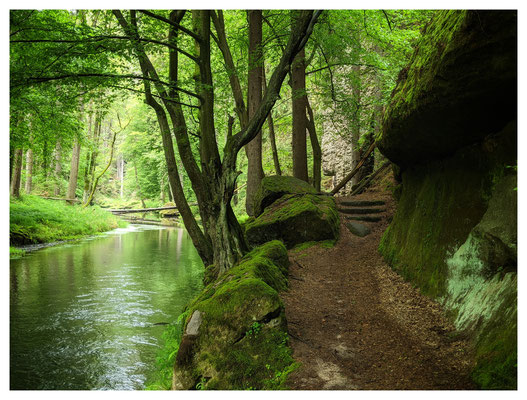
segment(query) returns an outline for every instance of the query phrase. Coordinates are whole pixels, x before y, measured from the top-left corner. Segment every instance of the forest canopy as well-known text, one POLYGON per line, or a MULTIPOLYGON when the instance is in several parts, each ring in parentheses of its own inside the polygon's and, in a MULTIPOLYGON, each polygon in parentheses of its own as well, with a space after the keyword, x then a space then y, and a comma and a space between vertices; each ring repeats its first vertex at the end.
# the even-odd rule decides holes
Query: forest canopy
POLYGON ((75 199, 85 205, 155 207, 173 200, 205 265, 215 264, 224 272, 249 250, 238 221, 253 215, 252 198, 263 175, 291 175, 311 183, 318 190, 328 190, 332 178, 322 177, 322 142, 337 136, 349 141, 355 165, 379 132, 382 109, 433 11, 423 10, 335 10, 313 11, 277 10, 11 10, 10 17, 10 131, 9 149, 11 194, 15 197, 32 193, 47 197, 75 199))

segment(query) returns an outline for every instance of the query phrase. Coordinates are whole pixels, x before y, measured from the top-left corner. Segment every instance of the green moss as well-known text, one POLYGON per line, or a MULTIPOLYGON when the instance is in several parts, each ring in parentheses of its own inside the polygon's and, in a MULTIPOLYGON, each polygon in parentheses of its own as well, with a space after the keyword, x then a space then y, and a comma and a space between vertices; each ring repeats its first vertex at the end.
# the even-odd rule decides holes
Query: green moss
POLYGON ((481 219, 487 208, 491 192, 504 167, 515 155, 512 142, 515 135, 514 129, 506 128, 492 140, 497 144, 492 151, 485 151, 485 144, 478 144, 466 147, 449 158, 431 162, 404 170, 401 196, 392 222, 380 241, 379 250, 387 262, 406 279, 419 286, 423 293, 436 299, 445 295, 447 270, 446 259, 465 242, 470 232, 481 219))
POLYGON ((265 257, 269 259, 278 266, 284 275, 287 276, 289 263, 289 260, 286 248, 282 242, 278 240, 273 240, 262 245, 254 249, 244 257, 240 262, 241 263, 248 259, 265 257))
POLYGON ((172 335, 180 334, 188 323, 195 310, 199 310, 203 318, 195 345, 195 354, 190 365, 178 367, 175 371, 175 379, 184 387, 203 389, 276 389, 283 388, 285 378, 295 367, 287 341, 287 333, 283 304, 277 292, 286 289, 289 261, 285 245, 278 241, 272 241, 254 249, 240 260, 239 264, 222 275, 215 281, 210 283, 187 307, 185 313, 179 318, 183 321, 182 330, 172 335))
POLYGON ((203 281, 204 286, 206 286, 213 282, 216 278, 218 274, 219 269, 213 264, 206 267, 205 268, 204 272, 203 281))
POLYGON ((444 10, 437 13, 427 27, 411 58, 409 65, 401 71, 398 81, 384 115, 382 135, 377 140, 379 148, 385 156, 400 166, 406 166, 436 158, 448 156, 463 146, 478 142, 488 135, 498 131, 515 118, 517 82, 516 69, 517 60, 516 37, 517 18, 515 12, 444 10))
POLYGON ((283 196, 287 194, 304 194, 308 193, 313 194, 317 193, 313 186, 302 180, 288 176, 269 176, 263 178, 259 188, 254 197, 254 211, 256 216, 259 216, 264 210, 264 209, 283 196))
POLYGON ((293 253, 298 254, 312 247, 317 245, 321 247, 322 248, 326 248, 326 249, 334 247, 336 243, 336 240, 325 240, 323 241, 313 241, 297 244, 299 245, 294 246, 291 250, 293 253))
POLYGON ((284 389, 286 376, 295 369, 298 364, 294 363, 288 343, 288 337, 286 333, 281 331, 263 328, 257 335, 250 335, 234 344, 230 350, 228 357, 210 357, 217 370, 228 371, 228 374, 220 376, 204 381, 203 389, 228 390, 271 390, 284 389))
POLYGON ((517 333, 516 326, 503 330, 499 336, 493 336, 491 340, 486 340, 485 343, 479 346, 476 357, 476 364, 472 373, 472 377, 475 383, 482 389, 517 390, 517 333))
POLYGON ((258 244, 277 239, 283 241, 289 249, 300 243, 312 241, 331 240, 338 238, 340 222, 334 199, 330 197, 307 194, 303 195, 285 195, 270 206, 266 208, 265 212, 246 226, 246 234, 250 243, 258 244))

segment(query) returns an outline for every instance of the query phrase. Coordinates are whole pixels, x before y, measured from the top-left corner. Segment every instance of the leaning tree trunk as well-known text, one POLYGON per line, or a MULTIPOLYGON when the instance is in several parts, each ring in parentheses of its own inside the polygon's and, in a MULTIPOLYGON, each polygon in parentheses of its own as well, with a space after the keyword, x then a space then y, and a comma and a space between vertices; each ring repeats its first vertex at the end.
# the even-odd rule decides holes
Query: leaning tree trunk
MULTIPOLYGON (((263 99, 254 115, 246 124, 242 124, 242 130, 234 135, 228 135, 222 157, 220 157, 214 125, 214 101, 213 84, 210 63, 210 11, 204 10, 193 12, 196 17, 193 32, 187 31, 199 44, 199 55, 191 57, 199 63, 200 84, 197 88, 200 101, 199 113, 200 121, 200 156, 199 163, 192 151, 180 100, 177 91, 177 78, 173 72, 177 65, 177 53, 173 48, 169 49, 170 61, 169 66, 170 94, 161 82, 158 75, 142 46, 138 33, 135 13, 132 9, 130 13, 131 25, 127 22, 119 11, 113 12, 128 35, 136 39, 133 43, 144 77, 153 79, 150 81, 144 80, 145 92, 151 83, 155 86, 158 95, 170 115, 179 152, 197 198, 204 229, 204 239, 211 244, 212 255, 211 259, 221 273, 234 266, 239 259, 248 251, 242 229, 238 223, 230 205, 236 183, 237 173, 236 160, 239 151, 254 138, 261 128, 268 114, 278 98, 281 85, 290 68, 292 59, 304 46, 313 29, 320 12, 302 11, 293 29, 289 40, 278 65, 274 71, 263 99)), ((195 236, 202 231, 192 232, 189 228, 189 233, 194 242, 202 243, 200 239, 195 236)), ((177 12, 170 13, 172 34, 179 22, 171 19, 177 12)), ((175 44, 173 35, 169 35, 169 43, 175 44)), ((173 187, 174 195, 181 191, 173 187)), ((221 42, 221 36, 218 31, 217 39, 221 42)), ((204 258, 204 262, 208 265, 210 260, 204 258)), ((183 220, 188 230, 187 221, 183 220)), ((236 101, 238 109, 239 97, 236 101)), ((164 143, 165 150, 169 147, 164 143)))
POLYGON ((314 115, 311 107, 306 96, 306 102, 307 110, 309 118, 306 117, 308 131, 309 133, 313 156, 313 185, 315 189, 319 192, 321 191, 321 180, 322 158, 322 152, 321 148, 316 132, 315 124, 314 119, 314 115))
MULTIPOLYGON (((248 63, 249 67, 248 80, 248 117, 251 118, 260 104, 262 93, 262 10, 247 10, 249 22, 249 52, 248 63)), ((254 212, 253 208, 254 196, 264 176, 262 165, 262 135, 260 130, 253 140, 245 146, 248 162, 247 177, 246 200, 246 211, 249 216, 253 216, 254 212)))
MULTIPOLYGON (((281 176, 282 174, 276 143, 276 138, 273 119, 272 114, 272 110, 267 117, 267 121, 269 132, 269 139, 273 158, 273 162, 276 175, 281 176)), ((265 67, 263 67, 262 72, 263 90, 266 91, 267 89, 267 85, 265 71, 265 67)))
POLYGON ((306 97, 305 74, 305 52, 303 48, 296 57, 291 68, 292 86, 292 101, 293 117, 292 140, 293 172, 293 176, 304 181, 308 182, 307 153, 306 128, 306 97))
POLYGON ((76 196, 76 192, 78 175, 79 164, 80 152, 80 145, 79 140, 77 137, 74 142, 72 153, 72 157, 70 165, 70 169, 69 182, 67 192, 67 199, 73 200, 76 196))
POLYGON ((13 168, 11 184, 10 189, 10 194, 15 197, 20 197, 21 175, 22 173, 23 151, 22 147, 15 150, 14 155, 13 168))

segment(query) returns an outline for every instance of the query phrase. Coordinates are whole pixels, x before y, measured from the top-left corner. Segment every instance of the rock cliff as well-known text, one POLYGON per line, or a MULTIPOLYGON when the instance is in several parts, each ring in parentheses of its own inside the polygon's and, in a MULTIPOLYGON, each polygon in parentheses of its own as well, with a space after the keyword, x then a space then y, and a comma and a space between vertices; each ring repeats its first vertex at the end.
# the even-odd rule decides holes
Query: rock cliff
POLYGON ((514 11, 440 11, 426 29, 408 67, 402 70, 384 117, 382 136, 376 139, 379 149, 401 169, 402 184, 397 211, 380 244, 380 251, 392 267, 430 296, 441 300, 450 313, 458 329, 472 337, 476 356, 473 378, 482 388, 516 389, 517 305, 517 285, 516 236, 517 222, 516 189, 517 141, 517 17, 514 11))

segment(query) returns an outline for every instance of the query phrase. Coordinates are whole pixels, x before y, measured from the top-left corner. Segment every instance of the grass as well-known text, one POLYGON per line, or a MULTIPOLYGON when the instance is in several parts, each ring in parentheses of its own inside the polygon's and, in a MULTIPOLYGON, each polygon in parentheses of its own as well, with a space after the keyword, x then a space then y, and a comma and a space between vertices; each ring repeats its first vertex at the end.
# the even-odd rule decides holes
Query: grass
POLYGON ((10 249, 10 259, 14 259, 22 257, 26 252, 25 250, 10 246, 9 251, 10 249))
POLYGON ((97 206, 84 208, 79 205, 69 205, 64 202, 43 199, 37 196, 26 195, 18 199, 11 198, 10 203, 10 245, 15 246, 28 244, 47 243, 62 240, 76 239, 87 236, 125 226, 128 224, 97 206))

